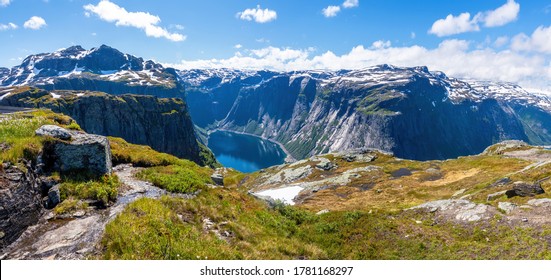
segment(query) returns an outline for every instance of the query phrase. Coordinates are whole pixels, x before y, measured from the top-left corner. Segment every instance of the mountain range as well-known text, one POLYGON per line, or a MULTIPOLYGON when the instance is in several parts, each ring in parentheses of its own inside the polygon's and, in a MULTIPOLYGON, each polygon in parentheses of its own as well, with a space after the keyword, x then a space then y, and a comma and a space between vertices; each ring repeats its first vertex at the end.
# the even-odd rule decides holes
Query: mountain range
MULTIPOLYGON (((526 91, 517 84, 463 80, 449 77, 439 71, 430 71, 425 67, 399 67, 388 65, 378 65, 359 70, 278 72, 225 69, 209 69, 177 70, 121 52, 108 46, 103 45, 89 50, 76 46, 54 52, 28 56, 18 67, 0 69, 0 85, 4 87, 32 86, 50 91, 54 100, 60 90, 80 91, 81 96, 93 91, 117 95, 128 93, 152 95, 158 97, 178 97, 186 100, 186 108, 195 126, 209 130, 222 129, 256 135, 281 143, 294 158, 299 159, 322 153, 361 148, 374 148, 392 152, 398 157, 421 160, 450 158, 479 153, 491 144, 510 139, 522 140, 535 145, 550 144, 551 138, 551 97, 526 91)), ((8 103, 8 98, 10 90, 4 90, 0 103, 8 103)), ((119 137, 125 134, 113 133, 119 137)))

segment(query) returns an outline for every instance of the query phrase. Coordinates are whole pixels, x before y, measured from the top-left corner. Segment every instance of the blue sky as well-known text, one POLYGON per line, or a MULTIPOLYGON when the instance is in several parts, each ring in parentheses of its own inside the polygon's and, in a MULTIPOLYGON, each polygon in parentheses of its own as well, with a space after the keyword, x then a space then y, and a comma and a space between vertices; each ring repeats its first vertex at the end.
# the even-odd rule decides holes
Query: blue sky
POLYGON ((431 70, 442 70, 452 76, 517 82, 522 85, 551 91, 551 0, 475 0, 449 1, 427 0, 420 1, 404 0, 288 0, 255 1, 243 0, 182 0, 178 1, 124 0, 0 0, 0 65, 10 67, 19 64, 22 58, 32 53, 49 52, 77 44, 87 48, 107 44, 127 53, 164 63, 178 68, 211 67, 262 68, 281 70, 324 68, 360 68, 383 62, 402 66, 428 65, 431 70))

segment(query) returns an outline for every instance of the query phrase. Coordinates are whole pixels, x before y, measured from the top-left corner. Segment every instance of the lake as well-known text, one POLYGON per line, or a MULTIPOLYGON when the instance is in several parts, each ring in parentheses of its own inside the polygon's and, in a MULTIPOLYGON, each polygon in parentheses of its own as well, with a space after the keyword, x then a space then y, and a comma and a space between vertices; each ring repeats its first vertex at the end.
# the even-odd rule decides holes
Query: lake
POLYGON ((214 154, 217 160, 226 167, 231 167, 242 172, 249 173, 268 167, 284 163, 286 156, 285 152, 276 144, 258 137, 223 131, 217 131, 209 134, 208 146, 214 154))

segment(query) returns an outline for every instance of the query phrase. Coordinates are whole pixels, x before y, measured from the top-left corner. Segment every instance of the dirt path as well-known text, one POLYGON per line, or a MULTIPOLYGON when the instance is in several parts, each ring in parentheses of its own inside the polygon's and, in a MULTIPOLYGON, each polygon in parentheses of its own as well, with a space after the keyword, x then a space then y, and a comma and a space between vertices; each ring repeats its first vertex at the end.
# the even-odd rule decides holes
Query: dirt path
POLYGON ((119 195, 116 203, 107 209, 101 210, 89 209, 83 217, 59 220, 55 219, 47 220, 48 211, 38 224, 27 229, 20 238, 4 250, 0 259, 82 259, 97 252, 99 242, 103 234, 106 224, 116 217, 128 204, 142 197, 158 198, 167 192, 154 186, 150 183, 138 179, 133 176, 141 169, 126 165, 120 165, 112 169, 123 184, 123 189, 119 195))

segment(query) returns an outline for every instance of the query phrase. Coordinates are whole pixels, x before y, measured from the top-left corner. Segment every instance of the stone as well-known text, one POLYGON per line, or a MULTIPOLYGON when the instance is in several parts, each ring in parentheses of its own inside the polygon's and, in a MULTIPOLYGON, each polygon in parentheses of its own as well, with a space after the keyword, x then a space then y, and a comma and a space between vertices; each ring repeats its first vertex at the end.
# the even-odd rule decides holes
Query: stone
POLYGON ((100 176, 106 174, 111 174, 112 170, 111 151, 109 142, 107 137, 79 132, 72 132, 72 136, 70 141, 56 141, 45 146, 42 154, 45 166, 52 170, 59 171, 63 173, 68 172, 89 172, 90 174, 100 176))
POLYGON ((539 207, 544 206, 551 207, 551 199, 547 198, 542 198, 544 199, 532 199, 527 202, 528 205, 539 207))
POLYGON ((498 204, 498 208, 502 210, 507 214, 509 214, 513 211, 518 207, 516 204, 509 202, 499 202, 498 204))
POLYGON ((474 222, 482 220, 487 220, 493 217, 497 213, 494 207, 482 204, 477 204, 468 200, 459 200, 451 199, 449 200, 441 200, 429 202, 407 209, 410 210, 418 209, 420 210, 433 213, 447 218, 453 220, 461 222, 474 222))
POLYGON ((328 171, 337 167, 336 165, 329 160, 325 158, 321 157, 322 158, 318 158, 319 162, 315 167, 322 170, 328 171))
POLYGON ((487 201, 490 201, 495 200, 501 197, 506 194, 507 191, 505 190, 506 191, 502 191, 494 193, 493 193, 487 196, 487 201))
POLYGON ((465 194, 466 189, 462 189, 460 190, 459 190, 452 195, 452 197, 456 197, 463 194, 464 192, 465 194))
POLYGON ((80 211, 75 211, 77 212, 73 213, 73 217, 78 218, 80 218, 86 215, 86 212, 83 210, 78 210, 80 211))
POLYGON ((510 178, 506 177, 505 177, 501 179, 500 179, 493 183, 489 186, 488 187, 488 188, 500 186, 503 186, 510 183, 511 182, 510 178))
POLYGON ((48 198, 45 208, 49 209, 53 209, 56 206, 61 202, 60 192, 59 188, 60 186, 59 184, 52 187, 48 192, 47 198, 48 196, 48 198))
POLYGON ((37 136, 49 136, 57 139, 64 140, 70 140, 72 136, 72 134, 69 130, 53 125, 44 125, 35 131, 35 132, 37 136))
POLYGON ((223 186, 224 184, 224 178, 222 174, 218 173, 213 173, 211 176, 212 181, 216 184, 220 186, 223 186))
POLYGON ((518 181, 520 182, 515 182, 512 189, 511 190, 507 190, 505 194, 506 194, 508 198, 519 196, 523 197, 534 196, 536 195, 546 193, 543 189, 540 184, 536 183, 537 184, 531 184, 526 182, 518 181))

